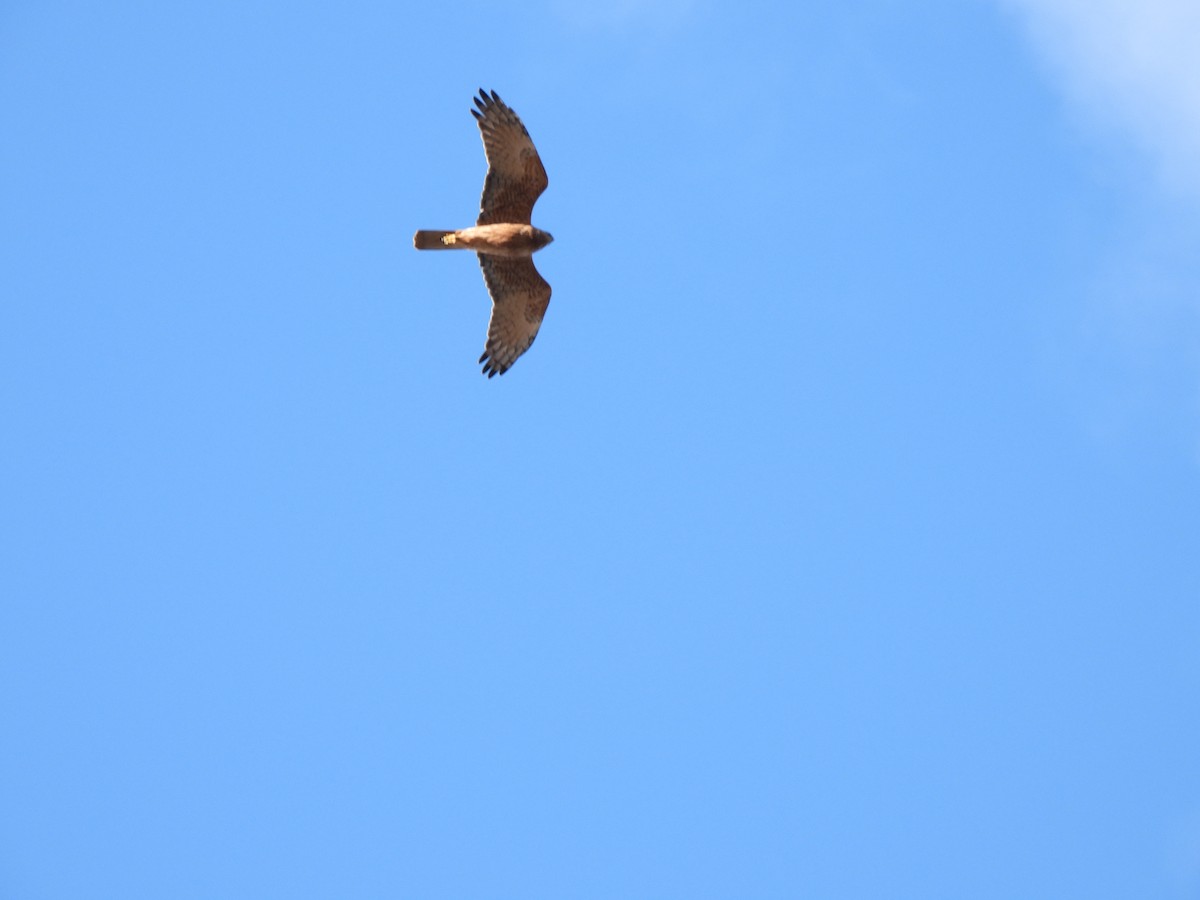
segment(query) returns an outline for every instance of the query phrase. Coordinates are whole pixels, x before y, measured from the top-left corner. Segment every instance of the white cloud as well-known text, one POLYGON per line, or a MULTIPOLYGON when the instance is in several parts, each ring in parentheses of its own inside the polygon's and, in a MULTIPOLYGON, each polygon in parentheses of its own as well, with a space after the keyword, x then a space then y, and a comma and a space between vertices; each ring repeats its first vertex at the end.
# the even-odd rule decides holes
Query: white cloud
POLYGON ((1200 0, 1000 0, 1005 6, 1017 10, 1027 22, 1032 37, 1063 81, 1067 94, 1108 125, 1128 129, 1139 144, 1155 156, 1166 185, 1200 198, 1200 0))

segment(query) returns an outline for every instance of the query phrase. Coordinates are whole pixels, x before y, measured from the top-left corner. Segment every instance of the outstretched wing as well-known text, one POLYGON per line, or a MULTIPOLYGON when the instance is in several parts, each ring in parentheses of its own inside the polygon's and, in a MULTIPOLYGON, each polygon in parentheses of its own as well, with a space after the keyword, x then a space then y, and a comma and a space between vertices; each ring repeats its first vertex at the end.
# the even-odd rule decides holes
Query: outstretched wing
POLYGON ((489 378, 507 371, 513 364, 534 342, 551 296, 551 287, 538 273, 531 258, 500 257, 488 254, 478 254, 486 285, 493 303, 485 350, 479 360, 483 367, 483 371, 489 378))
POLYGON ((532 207, 548 184, 548 178, 530 136, 518 117, 493 91, 489 94, 480 89, 480 95, 474 101, 479 110, 470 110, 476 118, 482 135, 488 166, 477 225, 503 223, 531 224, 532 207))

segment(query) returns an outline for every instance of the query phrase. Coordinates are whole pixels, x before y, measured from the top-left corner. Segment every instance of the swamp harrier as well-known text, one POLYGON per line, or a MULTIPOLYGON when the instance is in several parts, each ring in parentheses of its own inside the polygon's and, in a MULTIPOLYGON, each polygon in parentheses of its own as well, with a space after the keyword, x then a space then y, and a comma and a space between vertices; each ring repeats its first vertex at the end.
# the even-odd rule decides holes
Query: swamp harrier
POLYGON ((482 135, 488 167, 476 226, 458 230, 418 230, 414 236, 414 247, 419 250, 466 249, 476 251, 493 305, 484 352, 479 360, 487 377, 505 373, 534 341, 551 297, 551 288, 535 269, 531 255, 553 241, 552 235, 530 225, 534 203, 549 184, 547 176, 530 136, 516 114, 493 92, 480 91, 474 102, 479 110, 472 110, 482 135))

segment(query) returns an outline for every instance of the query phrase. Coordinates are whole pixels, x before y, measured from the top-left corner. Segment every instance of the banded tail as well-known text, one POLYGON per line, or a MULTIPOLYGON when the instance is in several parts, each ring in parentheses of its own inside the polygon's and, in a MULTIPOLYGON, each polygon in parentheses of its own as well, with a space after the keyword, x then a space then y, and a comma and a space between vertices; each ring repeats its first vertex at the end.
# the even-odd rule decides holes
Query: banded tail
POLYGON ((419 250, 434 250, 457 249, 454 245, 454 231, 440 230, 418 230, 414 236, 414 247, 419 250), (446 240, 447 236, 451 239, 446 240))

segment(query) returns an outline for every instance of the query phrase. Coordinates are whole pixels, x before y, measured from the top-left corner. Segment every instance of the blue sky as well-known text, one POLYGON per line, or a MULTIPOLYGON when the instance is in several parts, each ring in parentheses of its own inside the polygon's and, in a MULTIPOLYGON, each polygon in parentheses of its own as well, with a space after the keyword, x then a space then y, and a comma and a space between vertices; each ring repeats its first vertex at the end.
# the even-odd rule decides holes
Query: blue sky
POLYGON ((482 4, 72 3, 47 0, 0 9, 0 465, 0 895, 14 898, 449 897, 1189 898, 1200 890, 1200 143, 1197 13, 1185 2, 1002 0, 834 3, 668 2, 482 4), (537 259, 555 294, 536 346, 502 379, 479 374, 489 301, 470 255, 414 253, 412 231, 472 223, 485 167, 469 99, 480 86, 498 90, 526 121, 551 178, 533 218, 557 238, 537 259))

